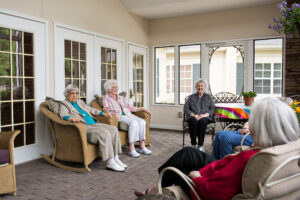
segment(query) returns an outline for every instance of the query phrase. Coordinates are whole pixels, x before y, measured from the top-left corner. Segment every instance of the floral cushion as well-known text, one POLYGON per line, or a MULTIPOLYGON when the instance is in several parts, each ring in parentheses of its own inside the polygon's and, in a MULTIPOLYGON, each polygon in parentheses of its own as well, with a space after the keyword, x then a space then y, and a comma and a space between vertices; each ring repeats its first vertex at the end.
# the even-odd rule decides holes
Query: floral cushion
POLYGON ((60 107, 60 103, 61 101, 56 100, 50 97, 46 97, 45 101, 46 101, 48 105, 50 110, 56 114, 58 115, 60 107))
POLYGON ((0 165, 3 164, 11 162, 10 161, 9 151, 5 149, 0 149, 0 165))

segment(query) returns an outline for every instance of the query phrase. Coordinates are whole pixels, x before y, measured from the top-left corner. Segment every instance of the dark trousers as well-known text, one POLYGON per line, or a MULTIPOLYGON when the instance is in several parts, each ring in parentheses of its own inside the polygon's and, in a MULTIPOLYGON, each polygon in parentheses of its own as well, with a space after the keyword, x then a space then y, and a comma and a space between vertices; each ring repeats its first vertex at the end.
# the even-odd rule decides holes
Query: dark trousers
MULTIPOLYGON (((192 171, 197 171, 215 160, 213 157, 199 150, 192 147, 185 147, 177 152, 172 156, 170 157, 168 161, 158 168, 158 172, 161 172, 164 168, 169 167, 174 167, 178 169, 187 175, 192 171)), ((190 196, 190 192, 189 194, 190 189, 188 185, 184 182, 182 178, 172 171, 166 171, 162 179, 162 187, 167 187, 173 185, 173 184, 178 185, 186 192, 186 194, 190 196)))
POLYGON ((210 118, 206 117, 202 118, 199 120, 197 120, 197 119, 193 117, 187 120, 187 121, 189 125, 190 134, 191 142, 192 145, 196 145, 197 144, 196 139, 196 135, 198 138, 198 144, 199 146, 203 146, 204 140, 205 135, 207 126, 209 123, 213 122, 210 118))

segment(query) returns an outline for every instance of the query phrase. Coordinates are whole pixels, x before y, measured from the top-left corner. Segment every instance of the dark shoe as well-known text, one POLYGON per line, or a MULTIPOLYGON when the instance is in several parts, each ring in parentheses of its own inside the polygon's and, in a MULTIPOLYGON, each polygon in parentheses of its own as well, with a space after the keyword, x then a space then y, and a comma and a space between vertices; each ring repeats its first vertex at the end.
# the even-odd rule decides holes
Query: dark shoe
POLYGON ((146 195, 148 193, 149 187, 148 190, 147 188, 145 192, 142 192, 137 190, 133 193, 138 197, 140 197, 146 195))

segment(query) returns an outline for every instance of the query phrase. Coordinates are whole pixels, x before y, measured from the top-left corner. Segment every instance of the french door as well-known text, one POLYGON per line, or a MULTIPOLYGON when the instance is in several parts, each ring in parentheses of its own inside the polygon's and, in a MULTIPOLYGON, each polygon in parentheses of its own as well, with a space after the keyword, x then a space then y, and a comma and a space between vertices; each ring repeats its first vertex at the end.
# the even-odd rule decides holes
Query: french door
POLYGON ((1 122, 0 127, 1 131, 21 130, 21 132, 15 139, 15 161, 17 164, 31 160, 40 157, 40 153, 46 153, 49 149, 49 141, 46 133, 46 129, 43 116, 38 112, 39 104, 45 100, 47 88, 46 82, 48 81, 46 70, 46 46, 47 22, 36 19, 29 19, 26 17, 4 12, 0 12, 0 108, 1 106, 0 119, 1 122))
POLYGON ((148 108, 149 104, 148 103, 148 81, 147 77, 148 71, 148 48, 129 43, 128 46, 128 57, 129 85, 129 96, 130 100, 129 100, 132 105, 138 107, 144 107, 148 108))

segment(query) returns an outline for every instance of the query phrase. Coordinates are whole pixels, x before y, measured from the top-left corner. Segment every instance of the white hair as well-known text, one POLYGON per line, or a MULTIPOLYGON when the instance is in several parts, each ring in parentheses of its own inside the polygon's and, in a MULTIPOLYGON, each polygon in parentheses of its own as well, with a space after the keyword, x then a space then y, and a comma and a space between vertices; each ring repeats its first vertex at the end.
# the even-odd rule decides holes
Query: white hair
POLYGON ((113 89, 111 88, 115 85, 118 85, 118 82, 116 80, 112 79, 111 80, 107 80, 104 84, 104 88, 107 94, 108 92, 108 90, 113 89))
POLYGON ((268 97, 254 103, 251 108, 251 112, 249 120, 250 130, 254 137, 254 142, 256 146, 261 147, 269 147, 283 144, 299 139, 299 127, 297 118, 295 112, 285 103, 281 101, 277 98, 268 97))
POLYGON ((201 78, 200 79, 196 81, 194 87, 195 85, 195 89, 196 87, 199 83, 203 83, 205 86, 205 91, 206 93, 207 85, 207 81, 205 79, 201 78))
POLYGON ((73 90, 77 91, 78 93, 79 91, 79 90, 77 86, 73 84, 69 84, 65 89, 63 94, 64 94, 65 97, 67 97, 69 92, 73 90))

